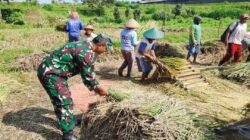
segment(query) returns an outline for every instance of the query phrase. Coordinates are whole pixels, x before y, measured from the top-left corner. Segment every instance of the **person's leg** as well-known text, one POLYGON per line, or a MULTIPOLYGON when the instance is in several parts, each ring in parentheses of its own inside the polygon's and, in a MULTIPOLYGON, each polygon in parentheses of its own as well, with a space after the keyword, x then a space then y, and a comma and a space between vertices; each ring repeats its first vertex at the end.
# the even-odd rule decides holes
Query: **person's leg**
POLYGON ((197 58, 197 57, 200 52, 200 47, 202 46, 198 45, 195 47, 195 49, 194 56, 192 57, 194 57, 193 62, 193 63, 197 63, 197 60, 196 62, 197 58))
POLYGON ((132 51, 127 54, 128 70, 127 73, 127 77, 131 77, 132 69, 134 59, 133 58, 134 56, 132 51))
POLYGON ((144 59, 142 59, 143 63, 143 67, 142 72, 143 70, 142 81, 143 81, 147 79, 148 79, 148 77, 153 67, 151 63, 151 62, 148 61, 144 59))
POLYGON ((235 45, 235 50, 234 59, 234 63, 236 63, 240 61, 242 54, 242 46, 240 45, 235 45))
POLYGON ((69 89, 66 79, 53 75, 48 75, 43 78, 39 77, 41 83, 47 92, 49 96, 54 107, 54 110, 57 117, 59 121, 59 126, 64 135, 63 137, 65 137, 67 136, 73 139, 73 130, 75 126, 75 121, 73 113, 73 103, 69 89))
POLYGON ((250 62, 250 45, 248 48, 248 53, 247 62, 250 62))
POLYGON ((190 57, 193 53, 193 48, 194 46, 193 45, 189 45, 189 47, 187 57, 186 59, 189 61, 190 57))
POLYGON ((73 42, 74 40, 74 38, 73 37, 69 35, 68 38, 69 38, 68 42, 73 42))
POLYGON ((118 72, 119 76, 123 76, 123 71, 128 65, 127 55, 127 51, 122 50, 121 52, 124 59, 123 63, 122 64, 118 70, 118 72))
POLYGON ((219 63, 219 66, 223 65, 223 64, 229 60, 230 60, 230 58, 234 55, 235 51, 235 49, 233 45, 234 44, 229 44, 227 50, 226 54, 219 63))

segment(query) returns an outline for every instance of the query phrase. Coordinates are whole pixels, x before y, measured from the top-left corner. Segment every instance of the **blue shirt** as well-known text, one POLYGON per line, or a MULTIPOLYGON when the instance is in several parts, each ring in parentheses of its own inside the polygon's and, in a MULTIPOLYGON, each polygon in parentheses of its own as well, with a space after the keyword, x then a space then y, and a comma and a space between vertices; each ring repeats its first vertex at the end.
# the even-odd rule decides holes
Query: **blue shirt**
POLYGON ((80 36, 80 30, 82 30, 84 26, 82 22, 78 19, 69 19, 67 22, 66 26, 66 30, 69 32, 69 36, 78 37, 80 36))
POLYGON ((124 50, 129 51, 134 50, 134 47, 138 44, 137 37, 137 33, 133 30, 129 29, 126 29, 122 30, 120 34, 121 42, 121 50, 124 50))

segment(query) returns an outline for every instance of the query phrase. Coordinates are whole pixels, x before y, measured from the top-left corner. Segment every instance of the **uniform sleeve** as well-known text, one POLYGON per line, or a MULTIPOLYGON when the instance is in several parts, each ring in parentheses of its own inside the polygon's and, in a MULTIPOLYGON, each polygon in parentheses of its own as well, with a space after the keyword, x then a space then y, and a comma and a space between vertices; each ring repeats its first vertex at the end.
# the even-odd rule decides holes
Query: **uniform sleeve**
POLYGON ((144 42, 141 42, 138 49, 138 52, 143 53, 145 49, 147 46, 148 45, 144 42))
POLYGON ((80 73, 84 84, 90 91, 96 89, 99 85, 98 81, 96 80, 96 76, 94 71, 94 67, 93 65, 91 66, 84 66, 82 71, 80 73))
POLYGON ((137 37, 137 33, 135 31, 132 35, 132 45, 136 46, 138 43, 137 37))
POLYGON ((82 50, 80 54, 77 56, 78 66, 80 73, 81 76, 84 84, 89 90, 93 90, 99 86, 99 84, 97 80, 96 79, 96 75, 94 71, 94 67, 92 59, 91 54, 90 52, 86 52, 82 50))

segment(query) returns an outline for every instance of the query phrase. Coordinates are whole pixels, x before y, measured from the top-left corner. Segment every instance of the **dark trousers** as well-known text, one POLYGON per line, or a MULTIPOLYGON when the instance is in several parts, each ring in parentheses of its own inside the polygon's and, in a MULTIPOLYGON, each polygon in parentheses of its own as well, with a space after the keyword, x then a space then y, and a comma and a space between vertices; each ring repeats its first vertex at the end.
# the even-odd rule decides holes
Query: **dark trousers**
POLYGON ((70 36, 69 34, 69 42, 74 42, 79 41, 80 37, 78 36, 70 36))
POLYGON ((127 73, 127 77, 128 76, 130 77, 131 75, 134 58, 133 60, 134 55, 133 57, 133 51, 128 51, 122 50, 122 55, 124 59, 124 61, 120 67, 118 71, 119 75, 122 76, 123 71, 127 66, 128 68, 127 73))

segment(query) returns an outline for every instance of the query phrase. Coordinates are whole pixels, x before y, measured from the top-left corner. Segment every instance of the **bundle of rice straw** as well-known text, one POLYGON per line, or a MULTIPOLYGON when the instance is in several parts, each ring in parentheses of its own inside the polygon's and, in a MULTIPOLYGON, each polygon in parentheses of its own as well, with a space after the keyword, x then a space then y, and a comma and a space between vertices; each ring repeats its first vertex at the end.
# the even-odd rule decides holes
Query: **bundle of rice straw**
POLYGON ((240 63, 235 65, 224 69, 225 70, 222 70, 221 74, 223 77, 227 79, 236 81, 242 83, 248 87, 250 88, 250 63, 240 63))
POLYGON ((175 101, 167 97, 163 96, 158 93, 142 93, 141 94, 139 90, 136 94, 130 94, 130 97, 123 100, 119 102, 105 102, 95 105, 90 111, 83 115, 82 121, 81 134, 81 139, 86 140, 118 140, 137 140, 141 139, 170 140, 189 140, 202 138, 202 133, 200 129, 195 127, 193 122, 194 116, 190 115, 190 111, 186 110, 182 104, 175 101))
POLYGON ((185 59, 183 59, 176 57, 163 57, 165 58, 161 58, 156 62, 157 68, 154 74, 153 73, 153 77, 158 79, 159 77, 163 76, 173 79, 177 71, 178 71, 183 67, 189 64, 188 63, 185 59))

